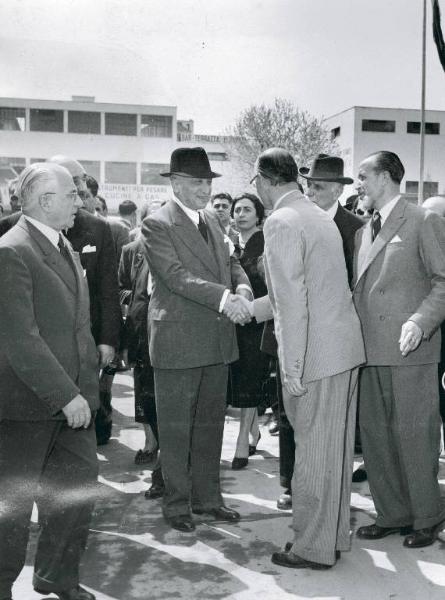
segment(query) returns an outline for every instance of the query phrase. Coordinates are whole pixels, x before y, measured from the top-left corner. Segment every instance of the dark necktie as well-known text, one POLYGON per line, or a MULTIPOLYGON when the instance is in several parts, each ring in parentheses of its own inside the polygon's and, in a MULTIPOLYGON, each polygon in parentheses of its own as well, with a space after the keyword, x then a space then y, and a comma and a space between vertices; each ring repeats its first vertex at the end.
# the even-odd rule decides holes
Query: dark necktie
POLYGON ((373 213, 372 222, 372 241, 374 241, 381 229, 381 217, 380 212, 376 211, 373 213))
POLYGON ((208 243, 208 233, 206 224, 201 215, 202 214, 198 212, 199 216, 198 228, 200 232, 206 243, 208 243))
POLYGON ((64 241, 62 234, 59 234, 59 237, 58 246, 61 256, 67 261, 71 268, 72 268, 72 260, 70 254, 70 252, 67 247, 64 241))

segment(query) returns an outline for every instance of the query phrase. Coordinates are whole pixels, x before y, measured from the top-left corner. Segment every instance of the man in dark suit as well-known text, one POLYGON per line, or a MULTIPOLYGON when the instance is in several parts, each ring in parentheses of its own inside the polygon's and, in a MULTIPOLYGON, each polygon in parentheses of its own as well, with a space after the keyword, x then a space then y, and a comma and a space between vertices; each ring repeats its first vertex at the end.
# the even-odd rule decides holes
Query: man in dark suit
POLYGON ((207 155, 203 148, 179 148, 172 153, 170 171, 162 176, 170 177, 174 198, 143 221, 142 231, 148 263, 153 280, 153 289, 148 313, 150 358, 154 368, 156 401, 165 490, 163 501, 164 517, 173 528, 187 532, 195 529, 191 512, 198 514, 209 513, 221 520, 235 521, 240 518, 238 513, 224 506, 220 488, 219 470, 226 402, 228 364, 238 358, 235 328, 226 316, 241 313, 250 320, 249 312, 232 290, 252 296, 248 279, 237 260, 232 257, 216 217, 204 209, 210 197, 212 179, 219 175, 211 171, 207 155))
MULTIPOLYGON (((66 234, 75 251, 79 253, 82 266, 86 274, 90 298, 91 327, 99 355, 99 366, 104 369, 113 359, 115 350, 119 345, 120 332, 122 325, 117 275, 117 263, 112 235, 108 223, 90 213, 82 207, 76 214, 73 225, 66 234)), ((99 444, 107 443, 111 434, 112 425, 111 416, 111 394, 105 389, 101 394, 101 406, 96 416, 96 426, 97 440, 99 444)), ((70 172, 83 205, 88 201, 85 170, 78 161, 62 155, 52 157, 51 161, 64 167, 70 172)), ((19 219, 22 213, 18 212, 0 220, 0 236, 10 229, 19 219)))
POLYGON ((94 430, 91 426, 91 412, 98 408, 97 353, 90 326, 88 291, 79 257, 61 232, 72 225, 80 202, 72 178, 65 168, 49 163, 37 163, 25 169, 20 176, 18 188, 23 214, 17 224, 0 239, 0 276, 3 288, 0 298, 0 503, 3 509, 0 524, 0 599, 11 600, 11 587, 24 565, 33 502, 37 502, 40 530, 35 560, 34 585, 36 591, 45 594, 55 593, 61 600, 93 600, 94 596, 79 586, 79 563, 86 544, 98 473, 94 430))
POLYGON ((358 529, 357 537, 374 540, 396 533, 406 534, 404 547, 417 548, 429 545, 435 541, 438 527, 445 515, 441 505, 438 472, 440 425, 438 389, 438 364, 440 356, 440 326, 445 317, 445 222, 440 216, 410 203, 400 196, 400 185, 405 169, 396 153, 380 151, 364 159, 359 168, 357 190, 366 209, 374 208, 372 220, 357 232, 354 265, 353 297, 361 322, 368 364, 362 370, 360 384, 360 425, 363 450, 369 483, 377 514, 376 523, 358 529))

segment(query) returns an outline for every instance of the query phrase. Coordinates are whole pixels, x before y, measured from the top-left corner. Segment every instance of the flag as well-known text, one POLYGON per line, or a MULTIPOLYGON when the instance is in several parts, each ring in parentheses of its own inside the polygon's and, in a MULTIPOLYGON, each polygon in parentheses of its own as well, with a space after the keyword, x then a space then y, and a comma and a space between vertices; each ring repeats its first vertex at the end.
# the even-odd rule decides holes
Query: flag
POLYGON ((445 72, 445 43, 441 27, 441 16, 439 4, 439 0, 432 0, 433 16, 433 35, 434 39, 437 49, 440 61, 445 72))

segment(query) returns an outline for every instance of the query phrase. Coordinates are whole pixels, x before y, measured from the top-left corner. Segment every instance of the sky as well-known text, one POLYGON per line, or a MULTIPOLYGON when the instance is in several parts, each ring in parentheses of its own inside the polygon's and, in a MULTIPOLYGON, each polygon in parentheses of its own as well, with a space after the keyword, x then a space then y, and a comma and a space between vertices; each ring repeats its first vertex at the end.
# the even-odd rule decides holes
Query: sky
MULTIPOLYGON (((420 106, 422 0, 2 0, 0 4, 0 96, 68 100, 74 95, 93 95, 97 101, 136 104, 177 105, 179 119, 194 119, 196 133, 219 134, 228 132, 242 111, 254 104, 271 104, 276 97, 288 99, 317 117, 328 116, 354 105, 416 108, 420 106)), ((427 108, 445 110, 445 74, 439 62, 431 31, 431 4, 428 0, 427 59, 427 108)), ((439 0, 443 14, 442 27, 445 32, 445 0, 439 0)))

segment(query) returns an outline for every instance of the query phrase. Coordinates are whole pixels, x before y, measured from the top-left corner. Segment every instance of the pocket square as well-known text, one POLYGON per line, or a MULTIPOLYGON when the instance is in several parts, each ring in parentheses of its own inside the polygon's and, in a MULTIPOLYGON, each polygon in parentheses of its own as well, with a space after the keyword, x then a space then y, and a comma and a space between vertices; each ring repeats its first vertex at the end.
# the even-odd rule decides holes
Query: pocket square
POLYGON ((89 253, 96 252, 96 246, 92 246, 88 244, 82 248, 82 253, 89 253))
POLYGON ((397 235, 395 235, 390 241, 389 243, 393 243, 402 242, 401 238, 397 235))

